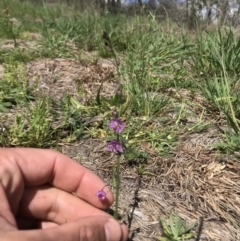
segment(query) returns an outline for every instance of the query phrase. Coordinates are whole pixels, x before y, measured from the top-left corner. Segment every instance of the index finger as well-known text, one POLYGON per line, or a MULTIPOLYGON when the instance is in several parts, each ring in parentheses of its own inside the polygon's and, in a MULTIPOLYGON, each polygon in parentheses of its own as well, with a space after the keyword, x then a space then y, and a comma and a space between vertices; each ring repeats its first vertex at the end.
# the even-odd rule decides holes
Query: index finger
POLYGON ((56 151, 43 149, 23 148, 3 148, 4 154, 9 158, 17 163, 22 173, 24 180, 26 186, 36 186, 48 183, 55 187, 70 193, 75 193, 79 197, 84 200, 99 208, 107 208, 113 203, 113 195, 107 186, 104 190, 106 193, 106 199, 103 201, 99 200, 96 195, 97 191, 102 190, 106 184, 97 176, 89 170, 66 156, 56 151))

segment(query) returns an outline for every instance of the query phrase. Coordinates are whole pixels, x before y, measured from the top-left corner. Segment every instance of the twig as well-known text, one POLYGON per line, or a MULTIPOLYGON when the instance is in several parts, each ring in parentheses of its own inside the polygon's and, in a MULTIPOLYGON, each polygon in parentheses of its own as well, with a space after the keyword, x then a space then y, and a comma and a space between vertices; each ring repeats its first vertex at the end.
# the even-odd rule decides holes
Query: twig
POLYGON ((200 217, 198 230, 196 239, 194 240, 196 241, 200 241, 200 237, 203 229, 203 224, 204 220, 203 217, 200 217))

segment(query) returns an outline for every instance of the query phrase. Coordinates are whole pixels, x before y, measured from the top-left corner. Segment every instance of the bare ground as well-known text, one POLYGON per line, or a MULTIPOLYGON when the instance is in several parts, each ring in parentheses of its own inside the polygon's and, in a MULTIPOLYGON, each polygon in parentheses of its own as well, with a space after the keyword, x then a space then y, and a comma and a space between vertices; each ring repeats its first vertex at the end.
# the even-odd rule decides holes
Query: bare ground
MULTIPOLYGON (((154 152, 150 151, 145 169, 149 174, 140 178, 137 174, 136 166, 128 164, 122 160, 121 171, 120 212, 122 221, 126 222, 130 227, 130 236, 134 241, 153 240, 162 233, 159 224, 159 216, 166 218, 172 209, 176 210, 182 218, 191 223, 204 216, 204 227, 200 240, 225 241, 231 241, 240 240, 240 163, 236 156, 224 156, 219 154, 210 145, 219 140, 221 132, 217 127, 215 119, 210 121, 214 124, 206 131, 197 133, 192 132, 184 133, 179 137, 179 144, 172 157, 161 157, 154 152)), ((87 101, 90 96, 94 96, 102 80, 104 80, 103 91, 104 95, 111 95, 114 90, 109 83, 113 80, 115 70, 110 60, 101 60, 96 64, 82 63, 69 59, 44 59, 31 62, 27 64, 28 79, 33 83, 37 78, 39 90, 44 90, 45 94, 57 99, 69 93, 75 96, 83 103, 87 101), (82 92, 79 97, 79 84, 82 92)), ((62 143, 62 152, 71 157, 96 173, 107 183, 111 183, 111 176, 114 165, 114 159, 105 150, 106 144, 105 139, 88 139, 70 144, 62 143)), ((170 90, 171 94, 176 95, 176 91, 170 90)), ((0 76, 3 69, 0 65, 0 76)))

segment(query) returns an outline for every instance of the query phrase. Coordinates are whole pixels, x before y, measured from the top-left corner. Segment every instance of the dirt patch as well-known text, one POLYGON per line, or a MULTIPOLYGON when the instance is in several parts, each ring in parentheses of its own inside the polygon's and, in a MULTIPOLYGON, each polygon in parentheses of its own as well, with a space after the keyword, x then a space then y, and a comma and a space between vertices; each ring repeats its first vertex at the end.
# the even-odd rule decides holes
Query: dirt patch
POLYGON ((115 77, 115 69, 113 65, 104 63, 100 60, 97 65, 88 63, 84 63, 78 62, 72 59, 63 59, 59 58, 57 59, 49 59, 33 61, 27 64, 27 70, 29 79, 32 84, 37 82, 40 90, 44 90, 45 94, 57 100, 61 99, 64 96, 68 93, 76 97, 80 101, 84 104, 87 101, 95 96, 102 82, 103 82, 102 91, 105 96, 108 96, 113 94, 114 89, 111 82, 115 77))
POLYGON ((15 42, 12 40, 5 40, 0 43, 0 48, 5 51, 10 51, 17 47, 22 50, 35 51, 36 51, 39 46, 39 45, 38 41, 35 40, 40 38, 40 35, 38 35, 34 33, 28 33, 29 37, 29 38, 34 39, 30 41, 28 40, 16 39, 16 42, 15 42))

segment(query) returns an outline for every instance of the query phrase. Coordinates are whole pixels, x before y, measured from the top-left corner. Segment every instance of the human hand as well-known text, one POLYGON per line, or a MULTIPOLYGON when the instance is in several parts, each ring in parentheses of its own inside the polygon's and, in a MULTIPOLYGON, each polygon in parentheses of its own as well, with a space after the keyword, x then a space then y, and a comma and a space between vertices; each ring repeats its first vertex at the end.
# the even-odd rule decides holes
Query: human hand
POLYGON ((106 198, 103 202, 96 197, 97 191, 101 190, 105 185, 102 180, 90 171, 72 160, 66 156, 53 150, 48 150, 24 148, 0 148, 0 233, 1 241, 28 241, 26 240, 43 241, 122 241, 127 240, 127 229, 125 225, 121 225, 109 215, 102 210, 110 207, 113 201, 113 195, 109 189, 105 186, 106 198))

